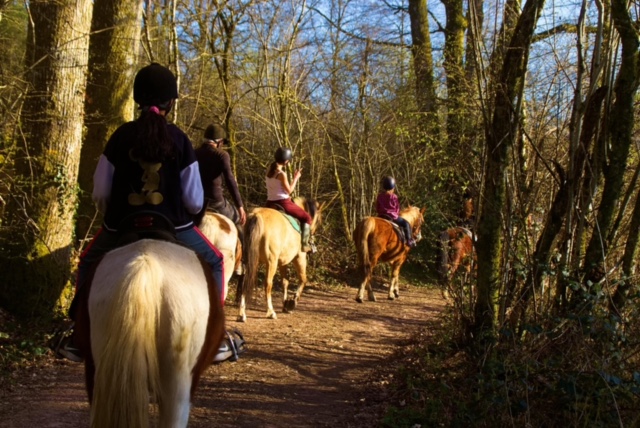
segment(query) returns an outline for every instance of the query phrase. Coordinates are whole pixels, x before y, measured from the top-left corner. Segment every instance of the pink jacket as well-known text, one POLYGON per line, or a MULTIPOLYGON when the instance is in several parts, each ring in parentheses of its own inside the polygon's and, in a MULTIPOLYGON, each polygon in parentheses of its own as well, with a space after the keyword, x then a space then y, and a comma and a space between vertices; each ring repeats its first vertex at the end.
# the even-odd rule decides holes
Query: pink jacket
POLYGON ((400 207, 399 201, 397 196, 395 193, 379 192, 377 199, 376 208, 378 215, 384 217, 388 217, 392 219, 396 219, 399 215, 400 207))

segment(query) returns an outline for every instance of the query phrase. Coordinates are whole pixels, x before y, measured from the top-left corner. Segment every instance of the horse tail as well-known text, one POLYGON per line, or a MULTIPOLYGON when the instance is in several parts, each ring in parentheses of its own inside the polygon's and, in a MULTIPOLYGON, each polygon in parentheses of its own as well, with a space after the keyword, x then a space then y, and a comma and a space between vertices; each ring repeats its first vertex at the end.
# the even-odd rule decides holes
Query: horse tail
POLYGON ((126 427, 145 427, 149 425, 148 416, 149 390, 157 391, 160 384, 160 375, 156 340, 160 307, 162 300, 161 288, 162 266, 152 257, 141 255, 125 266, 123 275, 107 276, 106 280, 115 279, 112 284, 100 285, 100 290, 110 290, 109 304, 104 306, 96 305, 92 309, 97 313, 91 320, 92 337, 102 342, 104 346, 99 355, 94 355, 97 362, 91 416, 91 428, 126 427))
POLYGON ((244 295, 246 300, 250 300, 256 282, 260 253, 260 242, 265 231, 264 221, 260 216, 253 214, 248 217, 245 227, 244 257, 245 259, 245 273, 240 292, 244 295))
POLYGON ((439 278, 442 283, 446 283, 448 274, 449 264, 449 242, 450 238, 449 234, 447 230, 441 232, 438 239, 439 243, 439 250, 440 254, 438 268, 439 278))
POLYGON ((360 222, 356 228, 354 241, 358 250, 358 260, 359 264, 362 268, 363 274, 366 279, 372 272, 369 250, 369 238, 372 233, 374 233, 375 227, 375 221, 371 218, 367 218, 360 222))

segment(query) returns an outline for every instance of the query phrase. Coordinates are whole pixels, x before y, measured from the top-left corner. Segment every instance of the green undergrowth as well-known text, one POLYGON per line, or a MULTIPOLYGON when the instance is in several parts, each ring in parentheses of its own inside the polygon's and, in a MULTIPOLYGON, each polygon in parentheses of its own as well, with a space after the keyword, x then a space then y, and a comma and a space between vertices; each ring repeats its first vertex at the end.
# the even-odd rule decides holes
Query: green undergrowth
POLYGON ((386 395, 392 397, 380 426, 387 427, 527 427, 640 427, 640 345, 638 341, 638 323, 624 328, 606 317, 570 318, 547 320, 545 325, 530 325, 522 340, 516 341, 505 331, 490 355, 476 356, 450 333, 455 330, 449 315, 444 315, 419 331, 394 359, 397 370, 389 377, 393 379, 386 395))
POLYGON ((47 356, 51 355, 51 351, 48 347, 48 343, 51 338, 52 324, 49 322, 45 323, 39 321, 21 322, 11 316, 6 312, 0 309, 0 385, 10 381, 10 375, 20 370, 34 366, 45 360, 47 356))

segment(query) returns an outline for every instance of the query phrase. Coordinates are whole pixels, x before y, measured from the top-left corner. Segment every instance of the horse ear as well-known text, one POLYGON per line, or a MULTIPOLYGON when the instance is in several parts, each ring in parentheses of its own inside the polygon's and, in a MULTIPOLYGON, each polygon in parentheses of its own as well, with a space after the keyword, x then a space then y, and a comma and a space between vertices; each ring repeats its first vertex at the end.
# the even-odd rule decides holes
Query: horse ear
POLYGON ((426 207, 424 207, 420 209, 420 213, 423 214, 424 214, 425 210, 426 212, 426 207))

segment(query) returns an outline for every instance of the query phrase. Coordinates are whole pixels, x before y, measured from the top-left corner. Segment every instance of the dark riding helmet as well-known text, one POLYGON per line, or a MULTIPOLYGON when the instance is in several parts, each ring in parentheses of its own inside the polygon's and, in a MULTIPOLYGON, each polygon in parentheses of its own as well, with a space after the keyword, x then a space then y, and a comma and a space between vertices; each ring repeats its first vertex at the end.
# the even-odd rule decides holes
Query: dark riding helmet
POLYGON ((384 190, 391 190, 395 188, 396 186, 396 182, 394 178, 390 176, 385 176, 382 180, 382 186, 384 190))
POLYGON ((204 139, 215 141, 220 140, 226 140, 227 134, 223 127, 217 124, 212 124, 207 127, 204 133, 204 139))
POLYGON ((167 68, 157 63, 153 63, 139 70, 135 77, 133 88, 134 101, 141 106, 159 106, 179 97, 178 96, 177 81, 175 75, 167 68))
POLYGON ((279 163, 283 163, 292 159, 292 153, 291 149, 283 147, 279 147, 276 151, 274 157, 275 157, 275 161, 279 163))

